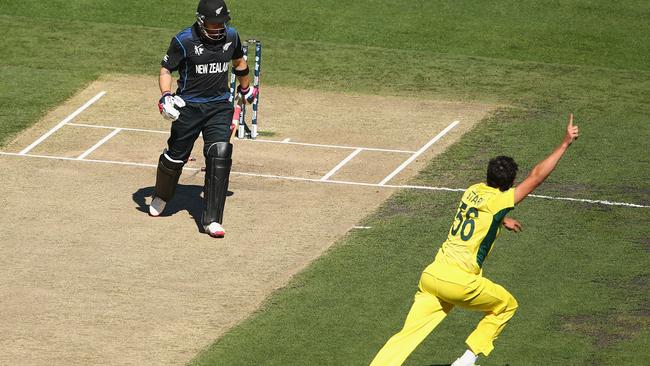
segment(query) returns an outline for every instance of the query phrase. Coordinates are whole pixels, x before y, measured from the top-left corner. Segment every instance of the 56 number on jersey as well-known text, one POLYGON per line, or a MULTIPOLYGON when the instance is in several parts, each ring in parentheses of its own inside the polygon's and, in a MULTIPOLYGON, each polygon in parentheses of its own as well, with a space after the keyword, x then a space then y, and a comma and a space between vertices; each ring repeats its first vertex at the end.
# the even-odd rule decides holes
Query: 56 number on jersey
POLYGON ((472 236, 474 232, 476 223, 475 223, 474 219, 478 217, 479 212, 477 208, 473 207, 468 208, 466 203, 462 202, 457 212, 456 217, 452 225, 451 232, 452 235, 455 236, 460 232, 460 236, 463 241, 469 240, 472 236), (465 214, 463 218, 463 213, 465 214))

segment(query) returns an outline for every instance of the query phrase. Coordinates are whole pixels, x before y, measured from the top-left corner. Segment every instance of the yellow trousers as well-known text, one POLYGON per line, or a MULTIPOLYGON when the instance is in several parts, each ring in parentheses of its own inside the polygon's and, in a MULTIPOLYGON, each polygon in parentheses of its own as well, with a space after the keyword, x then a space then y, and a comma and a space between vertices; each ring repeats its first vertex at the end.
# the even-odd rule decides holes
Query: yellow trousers
POLYGON ((372 361, 371 366, 378 366, 401 365, 412 352, 445 317, 456 306, 484 312, 485 316, 466 340, 469 349, 476 354, 482 353, 487 356, 493 349, 493 342, 499 335, 518 307, 517 301, 507 290, 480 275, 470 274, 455 266, 441 263, 436 261, 427 267, 422 274, 414 302, 407 316, 402 330, 389 339, 372 361))

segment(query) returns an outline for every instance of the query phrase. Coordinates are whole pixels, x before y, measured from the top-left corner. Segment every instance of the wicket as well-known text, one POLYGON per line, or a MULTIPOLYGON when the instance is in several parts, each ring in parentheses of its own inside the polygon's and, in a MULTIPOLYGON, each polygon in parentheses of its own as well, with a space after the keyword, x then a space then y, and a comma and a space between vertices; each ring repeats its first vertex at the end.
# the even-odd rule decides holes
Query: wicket
MULTIPOLYGON (((255 139, 258 134, 258 128, 257 124, 258 120, 259 92, 261 68, 261 58, 262 46, 260 41, 256 39, 248 39, 243 45, 244 59, 248 62, 248 53, 249 45, 255 45, 255 53, 254 74, 253 87, 257 88, 258 93, 252 104, 252 115, 250 128, 245 122, 246 114, 246 104, 242 105, 239 117, 239 122, 237 134, 238 139, 248 138, 255 139)), ((229 100, 232 104, 236 103, 235 93, 236 91, 236 78, 231 69, 230 88, 231 96, 229 100)))

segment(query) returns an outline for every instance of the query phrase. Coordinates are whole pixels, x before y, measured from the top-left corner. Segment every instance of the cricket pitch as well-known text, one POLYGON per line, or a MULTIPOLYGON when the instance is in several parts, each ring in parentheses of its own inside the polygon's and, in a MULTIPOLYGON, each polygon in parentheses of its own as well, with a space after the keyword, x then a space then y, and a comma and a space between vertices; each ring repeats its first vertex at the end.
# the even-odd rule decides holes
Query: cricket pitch
POLYGON ((450 146, 490 112, 495 106, 377 96, 341 94, 261 86, 259 129, 265 133, 257 141, 237 140, 234 144, 234 160, 225 214, 226 238, 219 240, 199 232, 203 175, 202 139, 198 140, 193 154, 197 159, 187 165, 176 194, 163 217, 151 218, 146 213, 155 178, 155 164, 168 136, 169 123, 161 118, 156 108, 157 82, 153 77, 110 75, 92 83, 1 149, 0 163, 4 167, 0 186, 1 222, 0 291, 0 364, 176 365, 185 363, 222 334, 255 311, 271 292, 286 285, 292 276, 305 268, 425 166, 426 162, 450 146), (104 95, 27 152, 20 153, 102 91, 104 95))

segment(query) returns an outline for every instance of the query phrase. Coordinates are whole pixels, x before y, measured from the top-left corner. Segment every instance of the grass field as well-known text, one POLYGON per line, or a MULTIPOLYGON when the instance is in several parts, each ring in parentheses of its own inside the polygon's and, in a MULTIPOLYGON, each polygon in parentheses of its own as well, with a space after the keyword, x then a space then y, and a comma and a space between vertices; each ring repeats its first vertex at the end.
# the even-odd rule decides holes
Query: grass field
MULTIPOLYGON (((504 106, 426 168, 414 181, 418 184, 462 188, 483 179, 486 161, 496 154, 510 154, 519 162, 522 176, 560 141, 567 113, 574 112, 583 135, 538 193, 556 196, 608 200, 650 205, 650 160, 648 156, 650 101, 650 4, 646 1, 496 1, 411 1, 361 0, 353 2, 290 0, 262 1, 230 0, 235 25, 243 36, 258 36, 265 44, 264 84, 374 94, 496 103, 504 106)), ((650 215, 647 208, 630 208, 529 198, 511 214, 525 225, 523 234, 503 234, 485 267, 485 275, 506 287, 516 296, 521 306, 489 358, 480 360, 480 365, 650 365, 650 271, 650 215)), ((211 345, 192 362, 196 365, 365 365, 402 323, 416 289, 419 273, 431 260, 446 234, 459 198, 459 193, 400 191, 363 223, 373 229, 352 232, 283 289, 276 292, 260 311, 211 345)), ((3 30, 1 76, 0 145, 100 75, 107 73, 155 74, 172 34, 192 22, 195 1, 158 2, 154 1, 8 1, 0 4, 0 25, 3 30)), ((407 365, 447 365, 465 349, 464 340, 479 319, 479 315, 455 310, 412 355, 407 365)))

